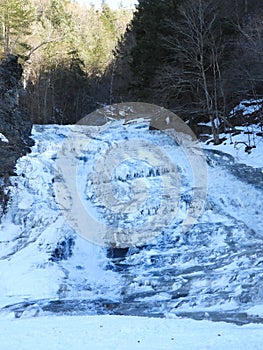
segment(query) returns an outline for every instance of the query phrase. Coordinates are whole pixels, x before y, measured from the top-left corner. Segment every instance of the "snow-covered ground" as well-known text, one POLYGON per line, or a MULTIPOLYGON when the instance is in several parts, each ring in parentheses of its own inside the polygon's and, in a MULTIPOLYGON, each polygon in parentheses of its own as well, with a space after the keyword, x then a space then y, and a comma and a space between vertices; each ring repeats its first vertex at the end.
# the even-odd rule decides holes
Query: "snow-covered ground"
POLYGON ((149 122, 142 120, 131 123, 113 121, 101 127, 80 126, 34 126, 33 135, 35 142, 31 152, 17 162, 17 176, 12 178, 11 199, 8 210, 0 224, 1 239, 0 244, 0 349, 17 349, 30 349, 36 340, 40 347, 66 348, 126 349, 223 349, 251 349, 262 348, 263 342, 260 337, 263 327, 254 323, 263 323, 263 254, 262 247, 263 225, 263 147, 262 136, 254 136, 251 153, 243 152, 248 134, 240 133, 218 146, 203 143, 204 154, 196 143, 190 145, 188 137, 180 143, 180 136, 149 129, 149 122), (112 246, 123 248, 128 241, 129 250, 119 251, 112 246), (210 320, 232 322, 238 324, 214 323, 210 320), (203 321, 184 320, 177 316, 192 318, 203 321), (125 241, 124 231, 129 232, 129 240, 125 241))
POLYGON ((0 342, 1 350, 29 350, 33 349, 44 350, 48 349, 65 350, 70 349, 81 350, 85 349, 96 350, 133 350, 137 349, 150 350, 177 350, 182 349, 201 350, 231 350, 235 349, 244 350, 261 350, 263 343, 262 335, 263 325, 250 324, 241 327, 221 322, 217 323, 206 321, 197 321, 181 319, 159 319, 136 317, 114 316, 89 316, 85 317, 77 316, 67 317, 44 317, 4 321, 0 319, 0 342))
POLYGON ((254 125, 247 127, 238 127, 236 128, 240 133, 233 136, 226 134, 221 134, 221 138, 226 138, 226 140, 219 145, 214 145, 211 143, 202 143, 202 147, 205 149, 211 149, 218 150, 233 156, 236 163, 246 164, 247 165, 255 168, 259 168, 263 169, 263 152, 262 154, 263 146, 263 136, 256 136, 257 132, 262 134, 262 129, 254 125), (253 146, 248 153, 245 150, 248 145, 253 146))

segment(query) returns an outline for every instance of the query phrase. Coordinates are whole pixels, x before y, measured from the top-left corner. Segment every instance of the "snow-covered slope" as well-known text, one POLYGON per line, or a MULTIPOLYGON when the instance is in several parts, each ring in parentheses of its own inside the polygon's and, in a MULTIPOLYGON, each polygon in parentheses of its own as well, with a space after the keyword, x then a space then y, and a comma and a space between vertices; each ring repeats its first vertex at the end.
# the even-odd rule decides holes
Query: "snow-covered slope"
MULTIPOLYGON (((97 129, 94 137, 94 127, 80 126, 74 128, 66 126, 34 126, 33 137, 36 142, 31 154, 20 159, 17 165, 17 177, 12 178, 11 199, 8 211, 1 221, 0 262, 0 316, 12 315, 19 317, 58 314, 109 314, 172 317, 176 315, 204 319, 233 321, 239 324, 262 321, 260 317, 248 314, 247 309, 263 303, 263 256, 262 247, 263 225, 263 193, 262 152, 257 159, 258 167, 239 164, 235 157, 211 147, 205 150, 207 162, 207 190, 204 210, 200 209, 200 215, 196 222, 186 222, 195 190, 193 175, 188 175, 192 165, 185 157, 185 151, 168 135, 156 130, 150 131, 146 122, 140 120, 136 123, 126 124, 116 121, 97 129), (99 239, 98 245, 93 243, 96 239, 90 217, 97 222, 104 221, 104 226, 128 230, 135 240, 129 249, 108 249, 99 239), (98 154, 106 154, 120 142, 130 142, 135 140, 143 149, 144 161, 135 161, 135 156, 128 158, 124 155, 119 168, 115 163, 118 159, 111 156, 112 168, 103 168, 98 154), (110 201, 104 192, 99 196, 100 180, 113 168, 111 178, 114 195, 122 204, 121 210, 114 206, 113 213, 109 211, 110 201), (86 224, 72 216, 79 204, 91 213, 86 224), (86 142, 82 155, 67 142, 73 134, 78 140, 86 142), (81 196, 76 199, 67 189, 72 177, 81 196), (65 151, 70 151, 69 164, 61 166, 58 160, 65 151), (89 171, 95 165, 102 175, 92 179, 89 171), (139 210, 131 205, 133 194, 141 200, 139 210), (77 173, 62 174, 64 169, 73 169, 77 163, 77 173), (123 209, 127 201, 132 209, 126 213, 123 209), (158 148, 164 155, 159 167, 158 148), (142 243, 138 238, 138 232, 143 235, 142 243), (163 207, 162 215, 154 216, 163 207), (146 198, 142 185, 147 188, 146 198), (155 151, 151 157, 149 151, 155 151)), ((120 234, 116 240, 124 248, 123 238, 120 234)), ((113 246, 112 233, 106 243, 113 246)), ((206 175, 202 164, 200 174, 206 175)), ((204 196, 204 185, 200 196, 204 196)), ((136 159, 143 154, 137 153, 136 159)), ((96 229, 96 235, 102 232, 96 229)))

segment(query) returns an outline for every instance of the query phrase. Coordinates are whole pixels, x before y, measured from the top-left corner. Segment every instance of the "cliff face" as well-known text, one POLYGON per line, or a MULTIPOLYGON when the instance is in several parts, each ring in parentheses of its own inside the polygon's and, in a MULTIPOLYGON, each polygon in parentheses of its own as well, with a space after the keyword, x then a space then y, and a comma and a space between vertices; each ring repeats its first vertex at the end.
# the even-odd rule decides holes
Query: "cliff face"
POLYGON ((22 85, 21 81, 22 73, 22 67, 18 62, 18 58, 13 55, 9 55, 0 58, 0 162, 0 216, 6 204, 8 197, 6 190, 9 180, 9 176, 15 174, 15 165, 18 158, 25 154, 30 150, 29 147, 32 146, 33 142, 30 138, 31 129, 32 125, 28 115, 24 109, 20 106, 19 99, 19 95, 22 90, 22 85))

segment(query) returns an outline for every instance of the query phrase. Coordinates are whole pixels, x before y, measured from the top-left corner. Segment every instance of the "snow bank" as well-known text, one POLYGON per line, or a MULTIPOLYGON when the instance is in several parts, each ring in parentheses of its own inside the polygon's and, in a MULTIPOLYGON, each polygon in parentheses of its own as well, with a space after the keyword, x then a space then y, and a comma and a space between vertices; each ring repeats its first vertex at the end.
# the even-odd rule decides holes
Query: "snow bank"
POLYGON ((223 143, 219 145, 213 145, 212 141, 211 143, 203 142, 202 147, 205 149, 211 149, 220 151, 229 154, 233 156, 236 163, 246 164, 255 168, 263 168, 263 137, 255 135, 258 133, 262 133, 261 129, 256 126, 252 126, 248 127, 239 127, 238 129, 239 133, 231 137, 229 134, 221 134, 220 137, 223 138, 225 137, 226 139, 223 143), (253 146, 250 153, 245 151, 246 145, 250 145, 253 146))

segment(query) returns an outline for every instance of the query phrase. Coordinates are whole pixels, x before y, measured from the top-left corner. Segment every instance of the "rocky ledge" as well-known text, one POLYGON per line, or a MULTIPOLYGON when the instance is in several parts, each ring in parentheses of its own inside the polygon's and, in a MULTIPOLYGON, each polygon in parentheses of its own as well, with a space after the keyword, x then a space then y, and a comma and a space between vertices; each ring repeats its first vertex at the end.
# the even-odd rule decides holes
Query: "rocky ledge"
POLYGON ((0 217, 5 208, 8 200, 8 193, 7 189, 9 182, 9 176, 15 174, 15 165, 18 158, 27 153, 30 149, 29 147, 33 145, 33 141, 30 137, 32 125, 28 114, 25 109, 21 106, 19 97, 23 91, 22 82, 22 66, 18 61, 18 57, 13 55, 1 55, 0 58, 0 158, 1 162, 0 171, 0 217))

